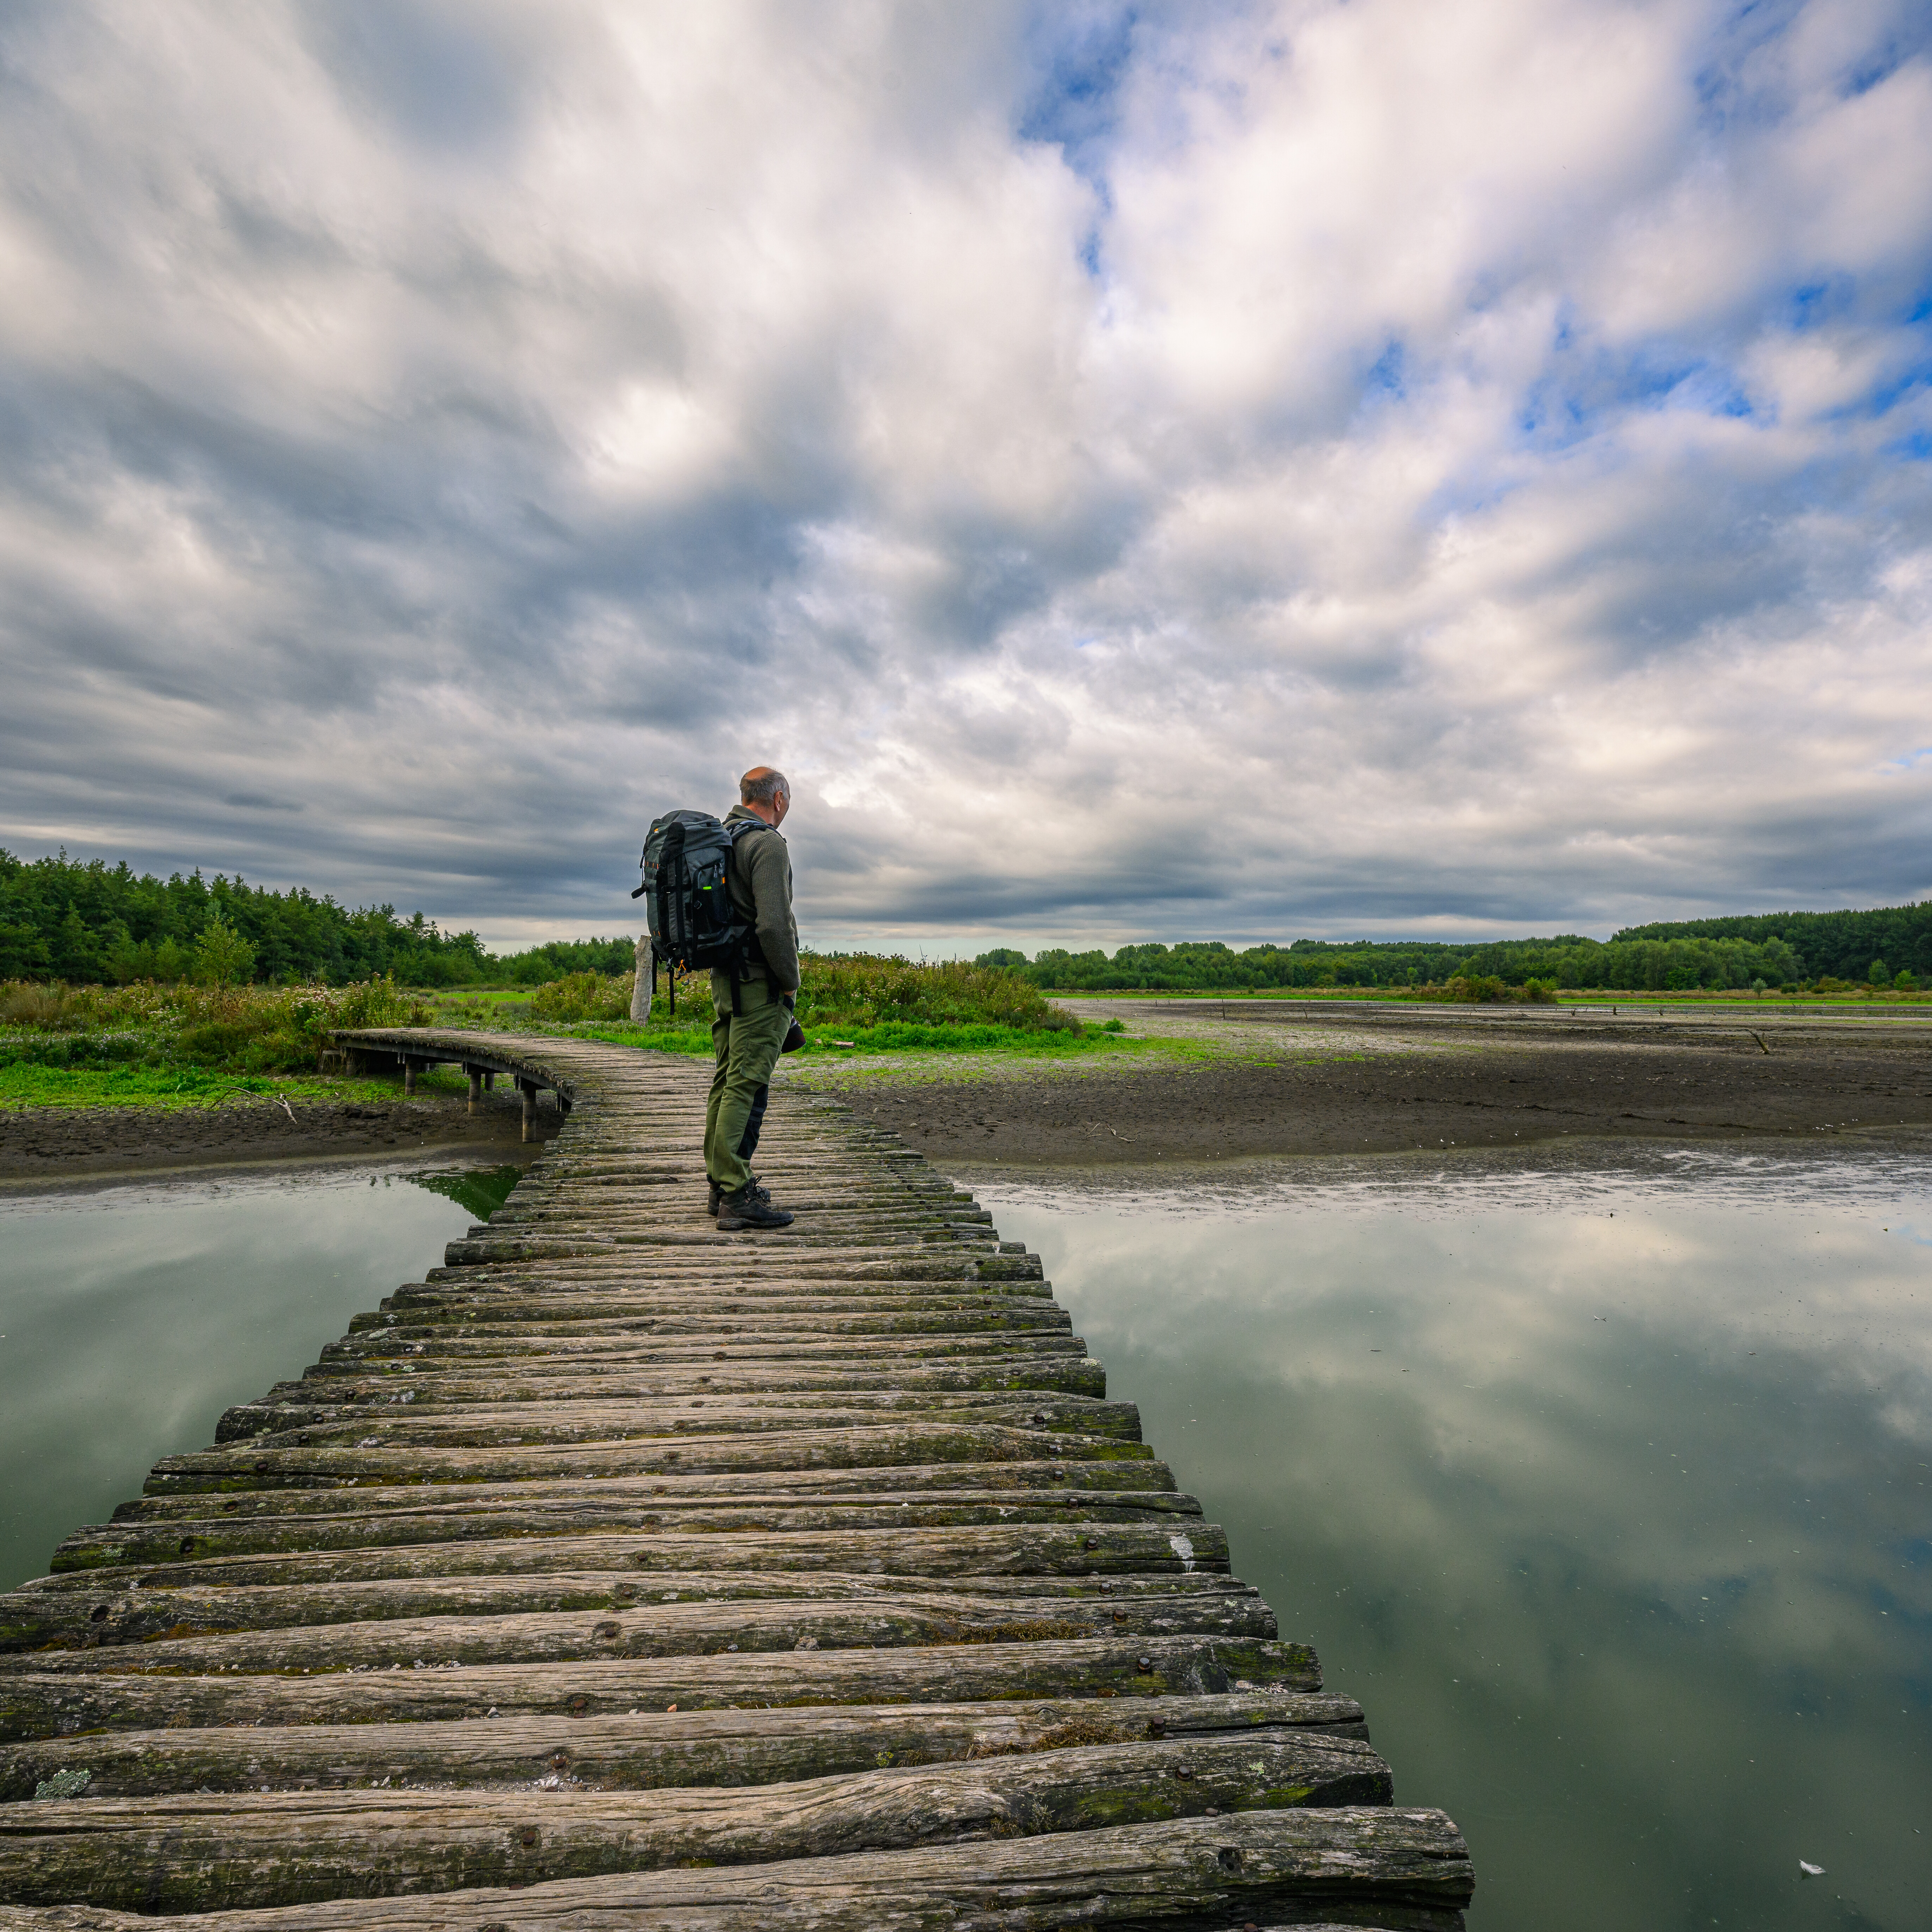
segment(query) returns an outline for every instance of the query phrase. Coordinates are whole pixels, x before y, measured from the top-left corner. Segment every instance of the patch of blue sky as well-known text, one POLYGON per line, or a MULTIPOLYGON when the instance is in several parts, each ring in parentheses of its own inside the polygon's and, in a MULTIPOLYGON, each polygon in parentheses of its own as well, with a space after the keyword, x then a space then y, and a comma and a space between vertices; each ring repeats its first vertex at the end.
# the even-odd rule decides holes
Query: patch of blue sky
POLYGON ((1932 462, 1932 432, 1921 430, 1883 445, 1882 454, 1903 460, 1917 462, 1932 462))
POLYGON ((1801 286, 1791 291, 1786 300, 1787 326, 1797 332, 1815 328, 1851 313, 1858 293, 1856 280, 1848 274, 1842 274, 1801 286))
POLYGON ((1110 206, 1106 168, 1118 128, 1119 93, 1133 60, 1138 8, 1112 0, 1072 0, 1072 4, 1043 7, 1036 11, 1026 32, 1027 50, 1035 80, 1021 106, 1016 129, 1022 139, 1060 146, 1069 166, 1092 184, 1110 206))
POLYGON ((1714 417, 1752 419, 1762 414, 1732 369, 1720 360, 1663 342, 1646 345, 1625 356, 1583 353, 1572 342, 1572 352, 1559 355, 1555 364, 1526 394, 1516 422, 1519 437, 1524 444, 1546 451, 1568 447, 1588 439, 1625 416, 1640 411, 1687 410, 1714 417))
POLYGON ((1561 385, 1552 380, 1534 383, 1526 394, 1515 422, 1520 440, 1544 450, 1567 447, 1586 439, 1599 428, 1602 412, 1587 406, 1578 396, 1565 392, 1561 385))
POLYGON ((1704 130, 1716 134, 1736 124, 1780 118, 1784 107, 1760 88, 1750 89, 1744 77, 1752 66, 1752 57, 1790 28, 1804 10, 1807 0, 1741 0, 1714 23, 1706 38, 1705 57, 1690 78, 1704 130))
POLYGON ((1900 370, 1894 370, 1862 396, 1828 412, 1826 420, 1875 420, 1887 416, 1898 405, 1932 388, 1932 356, 1926 357, 1900 370))
POLYGON ((1868 92, 1890 77, 1907 57, 1910 50, 1896 35, 1876 48, 1870 50, 1844 75, 1840 91, 1844 98, 1855 98, 1868 92))
POLYGON ((1406 361, 1405 346, 1400 338, 1390 338, 1364 378, 1364 389, 1371 394, 1378 392, 1400 398, 1406 396, 1406 361))

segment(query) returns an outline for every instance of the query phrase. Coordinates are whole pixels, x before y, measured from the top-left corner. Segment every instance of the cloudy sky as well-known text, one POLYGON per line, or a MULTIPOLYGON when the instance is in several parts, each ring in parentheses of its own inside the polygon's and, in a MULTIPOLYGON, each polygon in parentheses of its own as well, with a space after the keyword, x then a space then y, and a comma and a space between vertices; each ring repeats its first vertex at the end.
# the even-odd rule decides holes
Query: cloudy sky
POLYGON ((244 873, 476 926, 496 944, 635 927, 627 897, 645 824, 674 804, 724 808, 754 759, 788 770, 803 923, 817 944, 904 946, 1570 930, 1715 910, 1892 902, 1932 894, 1932 15, 1922 0, 1288 0, 1252 5, 541 0, 0 0, 0 845, 244 873))

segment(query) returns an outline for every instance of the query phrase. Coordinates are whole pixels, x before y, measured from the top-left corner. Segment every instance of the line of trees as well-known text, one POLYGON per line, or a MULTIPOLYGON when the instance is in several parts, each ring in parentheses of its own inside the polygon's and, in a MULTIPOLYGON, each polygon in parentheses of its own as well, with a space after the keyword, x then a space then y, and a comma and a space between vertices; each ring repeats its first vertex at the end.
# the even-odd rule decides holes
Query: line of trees
POLYGON ((625 973, 633 966, 633 940, 626 938, 553 943, 505 957, 488 953, 474 932, 446 934, 419 913, 404 919, 388 904, 350 910, 298 887, 282 892, 251 886, 239 878, 137 874, 126 864, 72 861, 64 854, 27 862, 0 849, 0 980, 34 979, 110 984, 219 974, 226 981, 344 984, 388 974, 404 985, 444 987, 496 984, 537 985, 573 972, 625 973))
MULTIPOLYGON (((445 933, 419 912, 404 919, 388 904, 350 910, 298 887, 278 892, 224 876, 136 874, 128 866, 56 856, 27 861, 0 849, 0 980, 43 979, 82 985, 218 975, 228 982, 347 983, 386 974, 411 986, 538 985, 574 973, 624 974, 634 963, 632 937, 551 943, 507 956, 489 954, 474 932, 445 933)), ((1861 984, 1932 985, 1932 901, 1872 910, 1754 915, 1628 927, 1604 943, 1577 934, 1484 943, 1298 941, 1236 950, 1219 941, 1131 944, 1114 952, 993 949, 974 963, 1014 970, 1042 990, 1252 991, 1442 986, 1452 979, 1546 982, 1562 988, 1650 992, 1814 985, 1825 979, 1861 984)))
POLYGON ((1048 949, 1030 958, 1014 948, 982 953, 975 963, 1018 970, 1044 990, 1178 990, 1237 992, 1331 987, 1394 989, 1494 978, 1514 986, 1540 980, 1564 989, 1652 992, 1813 986, 1824 980, 1906 988, 1932 984, 1932 901, 1913 906, 1856 913, 1800 914, 1653 925, 1624 930, 1605 943, 1576 934, 1476 944, 1298 940, 1286 946, 1267 944, 1238 951, 1219 941, 1124 946, 1114 953, 1048 949))

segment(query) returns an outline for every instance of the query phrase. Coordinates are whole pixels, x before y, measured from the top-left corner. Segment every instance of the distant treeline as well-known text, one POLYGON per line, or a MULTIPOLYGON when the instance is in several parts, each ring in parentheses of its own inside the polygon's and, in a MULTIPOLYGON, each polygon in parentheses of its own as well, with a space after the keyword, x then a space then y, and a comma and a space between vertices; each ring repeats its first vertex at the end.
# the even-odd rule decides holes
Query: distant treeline
POLYGON ((1514 986, 1538 980, 1567 989, 1662 991, 1807 986, 1827 977, 1844 982, 1932 984, 1932 901, 1906 907, 1855 912, 1781 914, 1650 925, 1621 931, 1606 943, 1574 934, 1484 943, 1294 941, 1288 946, 1262 945, 1238 952, 1219 941, 1125 946, 1114 953, 1046 950, 1032 958, 1012 948, 983 952, 975 963, 1019 970, 1043 989, 1239 991, 1331 987, 1416 987, 1493 977, 1514 986))
MULTIPOLYGON (((1538 980, 1563 988, 1654 991, 1814 985, 1820 979, 1893 983, 1900 975, 1932 986, 1932 902, 1874 910, 1743 916, 1632 927, 1601 943, 1577 934, 1484 943, 1298 941, 1236 951, 1220 941, 1125 946, 1115 952, 996 950, 979 956, 976 965, 1011 968, 1042 990, 1261 990, 1330 986, 1403 988, 1492 978, 1517 986, 1538 980)), ((553 943, 503 957, 487 952, 474 932, 446 934, 418 912, 404 920, 388 904, 350 910, 298 887, 278 892, 223 876, 137 874, 128 866, 52 857, 26 862, 0 849, 0 980, 42 979, 83 984, 178 980, 192 970, 197 944, 214 921, 224 921, 253 951, 251 977, 259 983, 347 983, 386 974, 410 986, 539 985, 574 973, 625 974, 634 964, 631 937, 553 943)))
POLYGON ((421 986, 543 983, 572 972, 626 973, 633 965, 633 942, 628 938, 554 943, 502 958, 487 952, 474 932, 446 934, 419 913, 403 920, 390 905, 349 910, 298 887, 282 892, 250 886, 238 878, 137 874, 128 866, 72 861, 64 855, 28 862, 0 850, 0 980, 43 979, 84 984, 179 980, 190 971, 197 943, 214 921, 225 921, 253 950, 252 979, 260 983, 315 982, 340 985, 388 974, 403 984, 421 986))

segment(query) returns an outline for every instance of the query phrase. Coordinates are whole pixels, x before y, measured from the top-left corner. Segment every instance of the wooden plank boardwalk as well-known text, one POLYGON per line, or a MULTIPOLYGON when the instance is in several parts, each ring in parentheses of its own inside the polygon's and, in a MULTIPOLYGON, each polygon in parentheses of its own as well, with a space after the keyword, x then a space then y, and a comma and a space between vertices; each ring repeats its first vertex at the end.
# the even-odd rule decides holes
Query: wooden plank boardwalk
POLYGON ((292 1380, 222 1417, 214 1447, 160 1463, 140 1498, 62 1544, 51 1574, 0 1598, 0 1928, 212 1927, 736 1932, 1316 1926, 1460 1928, 1472 1882, 1464 1843, 1440 1811, 1398 1808, 1354 1701, 1322 1692, 1317 1660, 1229 1570, 1226 1540, 1146 1445, 1028 1255, 919 1156, 828 1100, 778 1084, 757 1164, 799 1220, 784 1233, 719 1235, 705 1214, 700 1141, 708 1066, 586 1042, 410 1030, 344 1036, 352 1052, 466 1064, 557 1097, 565 1123, 500 1211, 292 1380))

